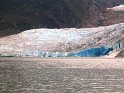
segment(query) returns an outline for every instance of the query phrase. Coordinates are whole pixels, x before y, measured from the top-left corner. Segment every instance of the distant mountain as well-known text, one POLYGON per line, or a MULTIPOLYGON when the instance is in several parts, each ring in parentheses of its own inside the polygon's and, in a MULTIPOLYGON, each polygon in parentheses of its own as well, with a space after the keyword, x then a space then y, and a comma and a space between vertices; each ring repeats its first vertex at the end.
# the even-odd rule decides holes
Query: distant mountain
POLYGON ((42 28, 62 28, 87 27, 92 27, 115 24, 116 23, 124 22, 124 13, 110 11, 106 11, 106 8, 111 7, 122 4, 124 4, 124 0, 0 0, 0 36, 3 36, 15 34, 19 33, 25 30, 31 29, 42 28))

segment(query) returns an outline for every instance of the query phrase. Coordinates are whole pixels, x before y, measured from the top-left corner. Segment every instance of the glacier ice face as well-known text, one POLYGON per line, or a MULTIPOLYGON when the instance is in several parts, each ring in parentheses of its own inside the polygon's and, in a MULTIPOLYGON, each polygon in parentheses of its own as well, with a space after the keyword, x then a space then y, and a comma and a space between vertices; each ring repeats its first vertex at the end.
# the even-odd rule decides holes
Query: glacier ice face
POLYGON ((43 57, 97 57, 106 55, 111 51, 114 49, 110 48, 102 46, 103 47, 92 48, 84 50, 77 51, 73 52, 50 52, 37 50, 33 50, 23 51, 25 52, 21 55, 23 56, 28 56, 43 57))
POLYGON ((85 50, 82 50, 78 52, 73 52, 68 54, 67 56, 70 57, 97 57, 107 55, 111 50, 112 52, 113 48, 110 48, 102 46, 103 47, 93 48, 85 50))
POLYGON ((66 57, 68 53, 66 52, 50 52, 39 50, 28 50, 24 51, 21 55, 21 56, 25 56, 26 58, 26 56, 37 57, 66 57))
MULTIPOLYGON (((56 57, 57 56, 67 56, 68 53, 72 53, 72 52, 84 50, 93 48, 98 47, 104 46, 108 46, 112 47, 112 44, 121 39, 124 38, 124 23, 120 23, 118 24, 93 28, 84 28, 78 29, 74 28, 56 29, 44 29, 46 28, 38 29, 34 29, 25 31, 19 34, 6 37, 0 38, 0 54, 12 54, 24 56, 26 55, 31 56, 38 56, 40 55, 41 57, 48 56, 56 57)), ((81 54, 82 53, 77 53, 77 55, 81 54)))

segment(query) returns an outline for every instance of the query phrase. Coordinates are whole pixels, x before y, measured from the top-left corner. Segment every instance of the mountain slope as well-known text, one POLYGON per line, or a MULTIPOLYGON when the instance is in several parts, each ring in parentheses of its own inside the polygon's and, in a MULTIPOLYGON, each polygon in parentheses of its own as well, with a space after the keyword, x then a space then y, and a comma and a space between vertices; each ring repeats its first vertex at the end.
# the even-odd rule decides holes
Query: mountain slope
POLYGON ((124 50, 120 52, 119 52, 116 57, 124 57, 124 50))
MULTIPOLYGON (((15 34, 19 33, 25 30, 37 28, 61 28, 80 27, 91 27, 105 25, 106 25, 107 22, 107 25, 118 23, 121 21, 116 21, 112 22, 113 20, 113 18, 112 17, 109 23, 108 20, 108 16, 106 19, 106 15, 108 15, 108 12, 106 12, 106 8, 111 7, 122 4, 124 4, 124 0, 0 0, 0 36, 4 36, 8 35, 15 34)), ((117 14, 113 13, 111 14, 115 15, 117 14)), ((119 16, 118 19, 120 18, 119 16)))

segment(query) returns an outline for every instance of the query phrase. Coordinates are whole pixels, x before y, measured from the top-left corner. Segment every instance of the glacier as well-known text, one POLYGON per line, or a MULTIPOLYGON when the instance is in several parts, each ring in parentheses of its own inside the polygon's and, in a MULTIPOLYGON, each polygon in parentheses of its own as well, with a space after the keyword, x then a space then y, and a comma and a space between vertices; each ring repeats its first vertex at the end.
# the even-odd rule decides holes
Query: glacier
POLYGON ((31 56, 40 57, 98 57, 106 55, 108 55, 109 52, 113 50, 113 48, 105 47, 106 46, 101 46, 101 47, 86 49, 87 50, 83 50, 72 52, 50 52, 39 50, 28 50, 24 51, 24 52, 22 56, 26 56, 24 57, 29 56, 33 57, 31 56))
MULTIPOLYGON (((77 56, 81 57, 86 56, 86 57, 91 56, 91 57, 96 56, 101 56, 105 55, 113 49, 113 51, 117 49, 115 49, 118 44, 118 41, 124 38, 124 23, 120 23, 118 24, 111 25, 109 26, 105 26, 90 28, 79 28, 81 29, 73 28, 54 29, 40 28, 42 29, 35 29, 27 30, 21 33, 5 37, 1 37, 0 40, 0 55, 5 55, 24 56, 29 56, 52 57, 60 57, 77 56)), ((124 47, 123 45, 122 48, 124 47)))
POLYGON ((112 48, 110 48, 102 46, 101 47, 88 49, 86 50, 82 50, 78 52, 73 52, 68 54, 67 57, 98 57, 106 55, 110 54, 108 53, 114 49, 112 48))

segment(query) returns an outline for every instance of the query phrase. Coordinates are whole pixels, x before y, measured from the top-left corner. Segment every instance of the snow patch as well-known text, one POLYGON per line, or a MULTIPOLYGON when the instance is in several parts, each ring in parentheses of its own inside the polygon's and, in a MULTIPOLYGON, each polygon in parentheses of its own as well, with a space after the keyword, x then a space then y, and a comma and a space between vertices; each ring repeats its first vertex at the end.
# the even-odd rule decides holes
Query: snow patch
POLYGON ((107 9, 117 11, 124 11, 124 5, 118 5, 120 6, 116 6, 111 8, 107 8, 107 9))

